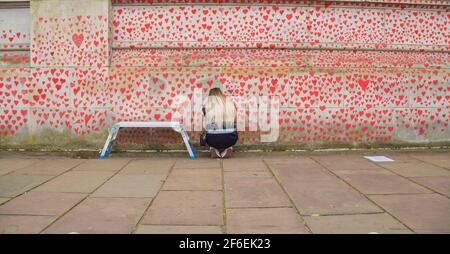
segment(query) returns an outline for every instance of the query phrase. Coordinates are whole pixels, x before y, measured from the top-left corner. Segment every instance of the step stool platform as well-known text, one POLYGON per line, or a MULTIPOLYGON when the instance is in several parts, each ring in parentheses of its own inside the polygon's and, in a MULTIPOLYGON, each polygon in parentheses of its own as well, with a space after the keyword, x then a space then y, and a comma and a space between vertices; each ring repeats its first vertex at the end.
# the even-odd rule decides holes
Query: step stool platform
POLYGON ((181 126, 179 122, 171 122, 151 121, 148 122, 119 122, 115 124, 110 128, 108 137, 102 150, 100 155, 100 159, 104 159, 106 154, 111 154, 112 150, 111 148, 117 136, 118 132, 121 128, 171 128, 182 136, 183 141, 186 147, 189 154, 190 159, 196 159, 196 152, 191 143, 190 142, 189 137, 186 132, 181 126))

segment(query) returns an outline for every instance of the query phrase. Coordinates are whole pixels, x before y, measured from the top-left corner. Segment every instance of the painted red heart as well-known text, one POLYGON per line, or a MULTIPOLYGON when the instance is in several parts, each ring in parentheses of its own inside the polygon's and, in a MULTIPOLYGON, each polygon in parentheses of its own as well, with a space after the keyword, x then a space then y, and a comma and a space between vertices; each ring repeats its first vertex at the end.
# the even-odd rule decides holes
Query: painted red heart
POLYGON ((72 40, 77 47, 80 48, 81 45, 84 39, 84 35, 82 34, 73 34, 72 36, 72 40))

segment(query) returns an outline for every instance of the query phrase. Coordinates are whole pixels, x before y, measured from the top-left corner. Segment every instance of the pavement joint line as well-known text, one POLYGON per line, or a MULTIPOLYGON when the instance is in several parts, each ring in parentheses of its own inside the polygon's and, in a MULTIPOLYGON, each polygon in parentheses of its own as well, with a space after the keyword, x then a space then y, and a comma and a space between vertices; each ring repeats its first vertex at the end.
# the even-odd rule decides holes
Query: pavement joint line
MULTIPOLYGON (((238 172, 253 173, 259 173, 268 172, 268 170, 265 171, 261 170, 257 171, 247 170, 224 170, 225 173, 233 173, 238 172)), ((259 176, 262 177, 270 178, 270 176, 259 176)), ((252 177, 251 175, 250 177, 252 177)))
POLYGON ((232 178, 245 179, 247 179, 255 178, 263 180, 272 179, 272 177, 268 176, 244 176, 240 177, 235 176, 231 177, 228 178, 232 178))
POLYGON ((431 162, 426 161, 422 159, 418 158, 413 155, 408 155, 408 157, 410 157, 419 161, 423 163, 428 164, 441 168, 445 170, 450 171, 450 168, 443 167, 439 165, 435 164, 431 162))
POLYGON ((294 208, 294 206, 290 206, 286 205, 287 206, 256 206, 240 207, 242 206, 234 207, 228 207, 225 209, 237 209, 235 210, 244 209, 264 209, 269 208, 267 209, 274 208, 294 208))
POLYGON ((223 224, 221 227, 222 233, 226 234, 227 232, 227 216, 226 201, 225 194, 226 196, 225 185, 225 177, 224 164, 222 158, 220 161, 220 166, 221 178, 222 196, 223 214, 223 224))
POLYGON ((364 195, 377 196, 384 196, 401 195, 405 196, 410 195, 428 195, 435 194, 434 192, 432 193, 425 193, 421 192, 423 193, 392 193, 376 194, 371 194, 369 193, 364 195))
POLYGON ((274 179, 281 188, 289 200, 290 204, 291 202, 292 207, 301 219, 300 223, 301 222, 308 233, 315 234, 307 224, 303 217, 303 216, 299 209, 295 204, 292 199, 287 190, 281 183, 281 180, 274 174, 272 169, 265 159, 264 157, 261 159, 263 163, 266 167, 274 179))
POLYGON ((82 192, 66 191, 55 191, 51 190, 53 191, 37 191, 40 193, 57 193, 72 194, 86 194, 86 195, 90 193, 88 192, 82 192))
POLYGON ((194 189, 196 190, 190 189, 164 189, 161 191, 222 191, 222 189, 194 189))
MULTIPOLYGON (((15 172, 15 171, 23 169, 31 165, 33 164, 28 165, 23 167, 22 167, 14 169, 0 176, 0 177, 3 176, 9 175, 15 172)), ((79 165, 78 163, 77 167, 79 165)), ((34 159, 29 159, 32 160, 34 159)), ((46 159, 41 159, 44 160, 46 159)), ((40 160, 39 158, 38 160, 40 160)))
POLYGON ((222 168, 218 167, 209 167, 207 168, 175 168, 173 169, 178 171, 179 170, 219 170, 222 168))
MULTIPOLYGON (((147 206, 144 210, 141 216, 134 226, 132 228, 130 234, 134 234, 137 230, 141 223, 151 206, 154 202, 158 195, 162 190, 163 186, 165 185, 168 178, 174 169, 177 162, 179 158, 176 158, 174 162, 172 164, 166 176, 163 180, 158 190, 147 206)), ((145 225, 147 224, 142 224, 145 225)))
POLYGON ((223 225, 217 224, 155 224, 152 223, 148 224, 141 224, 139 225, 152 226, 201 226, 199 227, 204 226, 213 226, 220 227, 223 225))
POLYGON ((371 215, 382 214, 386 214, 385 212, 381 211, 379 212, 367 212, 349 213, 345 213, 327 214, 306 214, 302 216, 305 217, 320 217, 337 216, 346 216, 363 215, 371 215))
MULTIPOLYGON (((371 163, 376 165, 381 168, 398 176, 422 187, 432 192, 432 193, 409 193, 410 194, 415 194, 413 195, 422 194, 430 194, 434 193, 442 196, 448 199, 449 199, 449 197, 430 188, 418 182, 413 179, 407 177, 399 174, 396 172, 390 169, 383 166, 382 167, 382 163, 378 164, 372 161, 368 161, 371 163)), ((397 195, 394 193, 390 195, 397 195)), ((368 194, 371 195, 377 195, 375 194, 368 194)), ((428 162, 424 162, 426 165, 427 163, 428 162)), ((402 193, 398 194, 401 195, 402 195, 402 193)), ((430 163, 428 163, 428 164, 432 164, 430 163)), ((405 194, 409 194, 407 193, 405 193, 405 194)))
MULTIPOLYGON (((450 178, 450 176, 419 176, 415 177, 411 177, 414 178, 419 178, 436 177, 445 177, 443 178, 447 177, 450 178)), ((450 199, 450 195, 444 194, 446 193, 441 193, 440 191, 434 190, 433 190, 436 194, 440 194, 448 198, 449 199, 450 199)), ((413 181, 415 180, 413 179, 408 178, 411 180, 411 181, 424 187, 428 187, 424 185, 421 185, 420 182, 413 181)), ((426 194, 428 193, 424 193, 422 194, 426 194)), ((428 194, 430 194, 429 192, 428 194)))
POLYGON ((18 169, 13 169, 15 170, 8 171, 5 173, 1 175, 0 176, 0 177, 5 176, 10 174, 16 170, 18 169))
MULTIPOLYGON (((52 176, 51 180, 52 179, 55 178, 70 171, 71 171, 80 165, 84 163, 84 161, 82 161, 75 165, 76 166, 71 167, 65 171, 64 171, 57 175, 39 175, 42 176, 52 176)), ((31 164, 29 165, 27 165, 27 166, 15 169, 1 176, 11 175, 14 174, 15 171, 23 169, 31 165, 33 164, 31 164)), ((48 159, 37 159, 43 161, 50 160, 48 159)), ((45 183, 45 182, 41 184, 41 185, 45 183)), ((26 175, 28 174, 23 174, 26 175)), ((40 174, 35 174, 38 175, 40 174)))
POLYGON ((3 216, 26 216, 43 217, 55 217, 58 215, 50 215, 46 214, 48 215, 34 214, 18 214, 2 213, 1 215, 0 213, 0 217, 3 216))
MULTIPOLYGON (((49 179, 34 187, 24 192, 13 197, 5 197, 10 199, 6 201, 0 205, 1 206, 5 205, 6 204, 14 199, 18 198, 18 197, 26 194, 46 183, 70 171, 71 171, 78 166, 84 162, 80 162, 82 163, 76 164, 76 165, 61 173, 50 177, 49 179)), ((16 169, 4 175, 8 175, 13 172, 19 169, 16 169)), ((39 175, 42 176, 50 176, 48 175, 39 175)), ((22 169, 24 168, 19 168, 22 169)))
MULTIPOLYGON (((418 158, 420 157, 415 157, 418 155, 412 154, 408 154, 405 156, 407 156, 413 159, 417 160, 421 162, 430 164, 439 168, 441 168, 445 169, 450 170, 450 168, 446 168, 433 163, 433 162, 426 161, 423 159, 418 158)), ((442 153, 450 153, 449 150, 450 149, 443 149, 442 153)), ((407 163, 406 161, 405 163, 407 163)))
MULTIPOLYGON (((221 189, 211 190, 190 190, 192 189, 184 190, 171 190, 161 189, 161 191, 166 192, 187 192, 185 191, 194 192, 206 192, 204 191, 218 192, 222 191, 221 189)), ((165 181, 164 182, 165 184, 165 181)))
POLYGON ((450 176, 439 176, 435 175, 437 176, 414 176, 408 177, 408 179, 411 178, 424 178, 433 177, 437 177, 450 178, 450 176))
MULTIPOLYGON (((59 216, 48 225, 42 229, 39 233, 39 234, 43 234, 42 233, 53 225, 63 217, 71 211, 81 203, 91 196, 94 192, 100 188, 107 182, 112 178, 117 175, 120 171, 130 163, 133 159, 129 159, 125 164, 110 177, 107 179, 101 184, 99 186, 89 193, 83 198, 66 211, 59 216)), ((89 171, 87 172, 91 172, 93 171, 89 171)), ((80 162, 79 166, 81 164, 80 162)), ((73 170, 73 169, 74 168, 70 169, 73 170)))
POLYGON ((352 188, 365 198, 370 202, 379 208, 386 213, 390 215, 400 223, 408 229, 412 231, 413 233, 417 233, 414 230, 405 223, 395 216, 389 212, 380 205, 373 200, 368 196, 367 196, 358 189, 352 185, 347 181, 338 176, 338 175, 321 163, 315 159, 311 156, 308 157, 311 159, 321 166, 327 170, 336 177, 352 188))

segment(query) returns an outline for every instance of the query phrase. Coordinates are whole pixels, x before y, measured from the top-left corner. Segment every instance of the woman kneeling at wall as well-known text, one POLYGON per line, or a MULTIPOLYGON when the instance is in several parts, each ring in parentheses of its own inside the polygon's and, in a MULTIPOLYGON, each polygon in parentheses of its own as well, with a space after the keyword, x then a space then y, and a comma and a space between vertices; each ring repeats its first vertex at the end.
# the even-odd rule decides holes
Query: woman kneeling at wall
POLYGON ((231 157, 233 147, 236 143, 238 139, 238 134, 236 128, 236 107, 232 101, 223 94, 220 88, 212 88, 209 93, 207 102, 203 108, 205 133, 201 136, 200 143, 203 146, 207 144, 210 148, 212 158, 227 158, 231 157))

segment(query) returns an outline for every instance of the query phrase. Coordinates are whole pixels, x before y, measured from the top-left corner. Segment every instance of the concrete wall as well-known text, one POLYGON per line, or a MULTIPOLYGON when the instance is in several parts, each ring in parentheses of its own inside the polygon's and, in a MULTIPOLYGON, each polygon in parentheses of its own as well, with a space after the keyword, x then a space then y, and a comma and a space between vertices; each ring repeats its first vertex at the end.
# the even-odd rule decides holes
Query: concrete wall
MULTIPOLYGON (((240 145, 259 147, 272 146, 280 148, 416 145, 441 145, 450 143, 449 28, 449 2, 436 0, 354 1, 162 1, 114 0, 77 1, 31 0, 30 33, 26 33, 23 26, 7 17, 0 24, 3 33, 0 72, 0 139, 2 147, 29 147, 96 148, 103 142, 109 126, 114 122, 122 120, 169 120, 175 112, 171 107, 176 96, 182 94, 191 96, 197 87, 205 92, 219 82, 229 95, 242 97, 276 95, 280 97, 280 135, 277 143, 260 143, 260 132, 249 130, 241 134, 240 145), (25 43, 21 40, 7 42, 7 37, 19 30, 31 39, 28 47, 11 49, 15 43, 25 43)), ((176 147, 181 140, 169 130, 146 130, 136 129, 121 133, 118 142, 127 147, 176 147)), ((197 140, 198 132, 192 132, 191 137, 197 140)))

